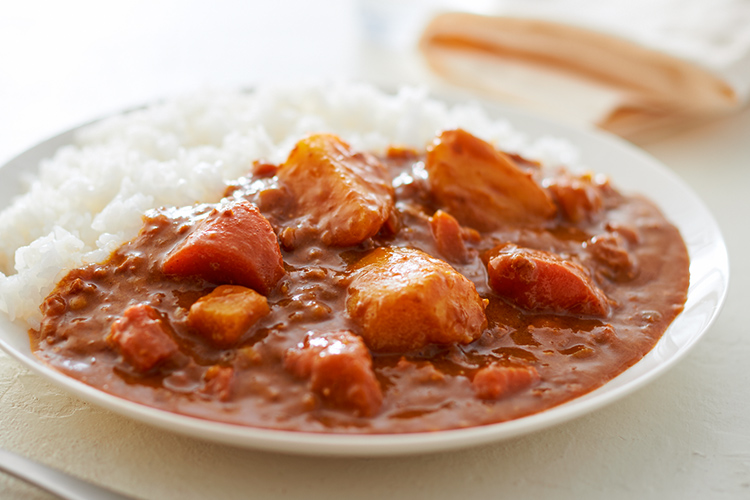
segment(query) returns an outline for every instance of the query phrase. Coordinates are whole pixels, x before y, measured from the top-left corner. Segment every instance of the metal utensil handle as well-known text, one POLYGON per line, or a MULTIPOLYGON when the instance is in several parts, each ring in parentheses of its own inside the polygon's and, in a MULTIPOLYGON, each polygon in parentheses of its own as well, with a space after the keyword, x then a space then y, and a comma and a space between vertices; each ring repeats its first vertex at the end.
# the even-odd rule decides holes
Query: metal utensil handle
POLYGON ((132 498, 124 496, 106 489, 76 478, 8 451, 0 449, 0 470, 38 487, 65 500, 132 500, 132 498))

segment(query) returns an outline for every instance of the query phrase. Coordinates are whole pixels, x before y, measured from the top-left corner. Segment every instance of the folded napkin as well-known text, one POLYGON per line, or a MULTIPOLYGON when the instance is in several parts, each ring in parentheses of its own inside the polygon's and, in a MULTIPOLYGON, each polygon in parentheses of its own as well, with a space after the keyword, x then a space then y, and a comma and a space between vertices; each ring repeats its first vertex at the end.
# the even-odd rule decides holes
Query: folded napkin
POLYGON ((515 0, 496 2, 495 8, 484 15, 447 12, 438 15, 428 24, 420 40, 420 49, 432 69, 448 81, 520 103, 573 123, 595 125, 636 141, 647 138, 736 110, 746 102, 750 93, 750 0, 515 0))

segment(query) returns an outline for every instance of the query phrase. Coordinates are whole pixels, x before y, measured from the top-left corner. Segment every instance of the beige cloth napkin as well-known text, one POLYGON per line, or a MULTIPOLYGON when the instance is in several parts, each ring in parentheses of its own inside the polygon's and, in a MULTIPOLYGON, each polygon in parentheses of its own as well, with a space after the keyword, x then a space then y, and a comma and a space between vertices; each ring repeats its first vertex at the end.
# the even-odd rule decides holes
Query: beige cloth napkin
POLYGON ((598 126, 633 140, 642 140, 736 110, 747 101, 750 90, 750 0, 528 0, 497 2, 490 14, 441 13, 429 23, 420 40, 420 49, 432 69, 449 82, 485 92, 491 96, 508 99, 572 123, 598 126))

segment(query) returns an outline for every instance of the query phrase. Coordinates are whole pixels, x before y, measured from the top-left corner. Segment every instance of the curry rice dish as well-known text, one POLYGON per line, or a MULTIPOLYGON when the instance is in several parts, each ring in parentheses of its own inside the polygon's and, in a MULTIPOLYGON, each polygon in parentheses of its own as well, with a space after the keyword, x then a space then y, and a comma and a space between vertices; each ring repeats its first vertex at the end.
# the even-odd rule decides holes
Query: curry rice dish
POLYGON ((264 428, 339 433, 403 433, 468 427, 509 420, 548 409, 599 387, 646 355, 684 306, 689 279, 687 250, 678 232, 648 199, 618 192, 608 179, 506 152, 460 127, 437 131, 421 148, 398 143, 372 150, 355 147, 338 134, 324 131, 301 134, 286 157, 273 161, 258 157, 243 175, 225 183, 220 200, 146 210, 140 231, 105 258, 69 269, 42 302, 40 322, 30 329, 32 349, 38 358, 66 374, 105 391, 150 406, 207 419, 264 428))

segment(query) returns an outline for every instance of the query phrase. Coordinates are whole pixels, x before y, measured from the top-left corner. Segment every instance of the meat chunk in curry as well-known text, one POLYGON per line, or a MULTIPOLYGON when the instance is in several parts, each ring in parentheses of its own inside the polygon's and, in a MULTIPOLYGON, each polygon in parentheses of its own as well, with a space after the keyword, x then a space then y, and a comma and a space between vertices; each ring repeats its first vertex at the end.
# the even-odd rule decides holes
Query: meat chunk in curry
POLYGON ((464 263, 470 259, 471 253, 466 244, 466 240, 478 240, 479 236, 476 232, 462 228, 458 221, 450 214, 442 210, 438 210, 430 219, 430 229, 435 241, 437 249, 441 256, 450 262, 464 263))
POLYGON ((478 397, 487 400, 498 399, 524 389, 538 382, 540 377, 536 369, 532 366, 501 366, 497 364, 493 364, 478 371, 474 377, 472 383, 478 397))
POLYGON ((146 372, 173 356, 178 350, 178 346, 171 336, 168 326, 153 307, 145 304, 137 304, 127 308, 121 317, 112 323, 107 341, 118 350, 127 364, 131 366, 138 372, 146 372))
POLYGON ((349 410, 363 416, 372 416, 379 410, 383 397, 381 389, 373 370, 372 359, 368 350, 361 338, 348 331, 309 333, 303 342, 286 352, 284 362, 287 369, 292 373, 301 378, 309 379, 311 390, 326 404, 339 409, 349 410))
POLYGON ((603 211, 602 187, 595 177, 589 174, 577 177, 563 177, 550 182, 547 188, 552 195, 563 216, 570 221, 576 223, 586 220, 594 221, 603 211))

